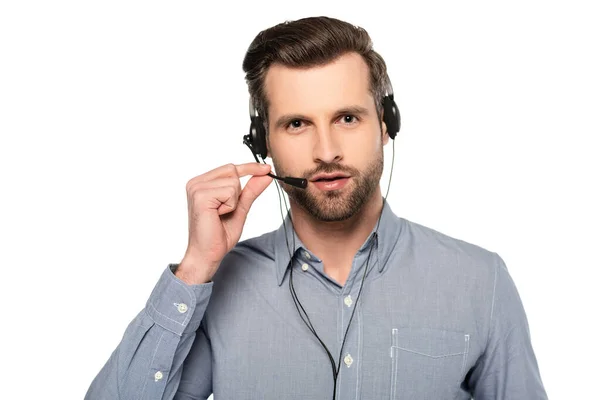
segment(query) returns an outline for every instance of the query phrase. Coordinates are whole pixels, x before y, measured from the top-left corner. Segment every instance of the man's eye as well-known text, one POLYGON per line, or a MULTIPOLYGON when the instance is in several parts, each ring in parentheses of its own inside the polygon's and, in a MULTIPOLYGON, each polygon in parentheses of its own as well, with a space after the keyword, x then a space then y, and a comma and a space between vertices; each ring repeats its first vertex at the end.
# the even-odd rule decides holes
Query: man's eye
POLYGON ((353 115, 345 115, 342 117, 342 121, 347 124, 351 124, 355 122, 356 122, 357 118, 353 115))
POLYGON ((300 120, 292 120, 288 125, 288 127, 290 127, 294 129, 298 129, 299 128, 302 126, 302 121, 300 120))

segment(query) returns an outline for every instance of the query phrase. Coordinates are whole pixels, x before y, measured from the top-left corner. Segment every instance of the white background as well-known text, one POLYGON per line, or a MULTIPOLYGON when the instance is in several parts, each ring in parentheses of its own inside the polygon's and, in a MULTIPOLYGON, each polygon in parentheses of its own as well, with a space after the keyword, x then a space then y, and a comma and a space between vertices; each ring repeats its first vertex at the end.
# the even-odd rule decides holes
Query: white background
MULTIPOLYGON (((2 398, 37 399, 80 399, 121 338, 126 326, 141 308, 168 262, 180 262, 187 244, 186 181, 221 164, 253 161, 241 140, 249 125, 247 89, 241 65, 246 48, 259 31, 282 21, 313 15, 335 16, 366 28, 387 63, 403 119, 402 129, 396 140, 396 159, 389 202, 398 215, 499 253, 504 258, 524 302, 541 373, 551 399, 589 398, 596 392, 598 375, 598 232, 599 112, 600 108, 599 15, 594 1, 498 1, 396 1, 393 7, 383 2, 262 2, 203 4, 199 1, 3 2, 0 8, 0 262, 2 398)), ((276 191, 273 185, 254 203, 242 239, 276 229, 281 222, 276 191)), ((382 189, 386 190, 392 150, 388 145, 382 189)))

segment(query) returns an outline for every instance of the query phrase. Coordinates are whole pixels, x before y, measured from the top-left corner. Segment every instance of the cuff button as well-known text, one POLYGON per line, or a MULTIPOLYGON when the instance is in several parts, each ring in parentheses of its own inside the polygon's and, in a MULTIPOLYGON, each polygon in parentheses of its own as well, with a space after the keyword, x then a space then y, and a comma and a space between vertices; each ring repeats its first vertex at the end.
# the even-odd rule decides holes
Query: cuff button
POLYGON ((188 310, 188 306, 186 304, 182 303, 177 304, 176 302, 177 309, 180 313, 184 313, 188 310))

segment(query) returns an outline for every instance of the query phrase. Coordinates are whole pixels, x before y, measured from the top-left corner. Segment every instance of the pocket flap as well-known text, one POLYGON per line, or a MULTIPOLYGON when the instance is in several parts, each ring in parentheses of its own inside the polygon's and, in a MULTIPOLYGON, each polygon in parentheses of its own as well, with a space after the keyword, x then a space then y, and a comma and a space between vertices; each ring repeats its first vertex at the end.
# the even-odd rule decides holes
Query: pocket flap
POLYGON ((398 328, 392 330, 392 347, 424 356, 434 358, 448 357, 462 355, 465 353, 467 344, 467 335, 462 332, 424 328, 398 328))

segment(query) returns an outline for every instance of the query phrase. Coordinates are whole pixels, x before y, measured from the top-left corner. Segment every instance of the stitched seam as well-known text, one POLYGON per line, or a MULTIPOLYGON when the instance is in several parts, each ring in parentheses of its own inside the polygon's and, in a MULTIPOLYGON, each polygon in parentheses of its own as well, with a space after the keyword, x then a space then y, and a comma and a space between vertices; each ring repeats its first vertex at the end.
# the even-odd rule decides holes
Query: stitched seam
MULTIPOLYGON (((343 339, 343 335, 344 335, 343 331, 344 326, 343 309, 345 306, 343 303, 343 298, 341 294, 338 298, 342 303, 341 309, 340 307, 336 307, 337 311, 338 327, 337 331, 338 339, 337 339, 340 344, 343 339)), ((343 351, 342 347, 339 351, 343 351)))
POLYGON ((497 285, 498 265, 496 261, 495 266, 495 268, 494 273, 495 271, 494 279, 493 292, 492 297, 492 301, 490 313, 490 318, 488 328, 487 343, 488 341, 489 344, 491 335, 493 314, 495 305, 496 289, 497 285))
POLYGON ((338 341, 340 344, 340 350, 342 357, 339 361, 337 368, 340 372, 337 378, 337 384, 335 396, 337 398, 339 398, 339 394, 342 388, 342 381, 343 373, 341 365, 343 361, 343 356, 344 358, 343 351, 344 351, 342 345, 344 332, 344 320, 343 316, 344 312, 343 307, 345 307, 343 300, 343 292, 341 292, 338 299, 343 301, 341 307, 336 307, 339 318, 338 341))
POLYGON ((394 367, 394 348, 390 346, 390 350, 391 354, 390 353, 391 359, 391 370, 390 389, 390 398, 393 400, 394 380, 394 372, 395 374, 394 367))
POLYGON ((383 246, 380 246, 380 243, 377 237, 377 245, 376 258, 377 256, 376 264, 373 265, 373 269, 375 269, 375 265, 377 266, 376 270, 379 272, 380 272, 382 263, 381 262, 383 259, 384 258, 382 252, 383 254, 383 246))
POLYGON ((391 400, 395 399, 396 388, 397 376, 397 357, 395 349, 394 351, 396 340, 395 335, 396 329, 392 329, 392 346, 390 347, 392 363, 391 367, 390 394, 391 400))
MULTIPOLYGON (((157 345, 153 354, 153 356, 150 365, 152 366, 154 363, 155 357, 156 355, 161 342, 164 335, 164 332, 162 332, 160 337, 157 343, 157 345)), ((146 377, 145 381, 144 379, 144 384, 141 391, 140 392, 140 397, 138 397, 138 400, 142 398, 141 397, 144 393, 146 388, 149 377, 146 377)))
POLYGON ((465 334, 465 349, 461 371, 458 384, 460 384, 460 380, 462 380, 463 375, 465 372, 466 364, 468 356, 468 354, 470 346, 470 336, 469 334, 465 334))
POLYGON ((398 346, 391 346, 394 348, 400 349, 408 352, 425 356, 431 358, 442 358, 460 355, 464 355, 464 352, 454 353, 444 355, 436 356, 431 355, 419 352, 405 348, 398 346))
MULTIPOLYGON (((383 264, 382 268, 386 268, 387 263, 388 263, 392 256, 393 256, 397 253, 400 254, 400 250, 395 250, 391 252, 383 262, 383 264)), ((373 276, 372 281, 375 281, 379 279, 384 275, 384 271, 382 270, 381 272, 373 276)), ((400 264, 402 260, 400 260, 399 259, 398 264, 400 264)), ((389 270, 389 267, 387 267, 386 272, 388 268, 389 270)))
POLYGON ((151 303, 149 303, 152 308, 153 309, 154 309, 156 313, 160 315, 166 319, 167 319, 179 325, 184 326, 184 323, 181 323, 168 317, 167 315, 163 314, 151 303))
MULTIPOLYGON (((359 398, 359 390, 360 370, 359 366, 362 358, 361 346, 362 328, 362 324, 360 308, 356 310, 358 311, 357 312, 358 328, 357 326, 358 334, 358 346, 357 350, 358 354, 358 358, 356 368, 357 369, 356 376, 356 400, 360 399, 359 398)), ((355 305, 358 306, 358 304, 355 305)))
POLYGON ((383 275, 383 270, 394 253, 399 252, 396 248, 400 240, 399 241, 400 236, 403 232, 405 225, 404 219, 400 218, 396 218, 394 222, 398 223, 400 227, 399 227, 396 236, 390 239, 392 240, 393 244, 386 257, 383 253, 383 248, 381 251, 383 257, 379 260, 383 263, 378 266, 378 268, 380 273, 373 278, 376 279, 383 275))
POLYGON ((154 322, 152 323, 161 327, 161 328, 166 330, 180 337, 182 336, 182 333, 180 333, 174 330, 169 327, 166 327, 155 321, 154 317, 153 317, 147 309, 145 309, 146 315, 154 322))
POLYGON ((396 398, 397 386, 398 366, 398 353, 397 355, 395 351, 395 356, 393 360, 394 364, 393 373, 394 374, 393 379, 393 395, 392 399, 395 400, 396 398))

